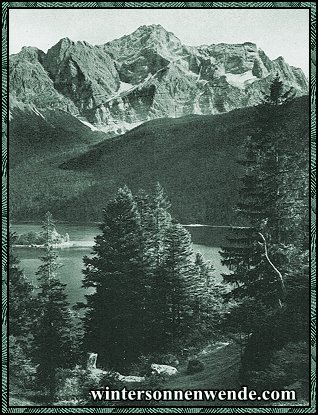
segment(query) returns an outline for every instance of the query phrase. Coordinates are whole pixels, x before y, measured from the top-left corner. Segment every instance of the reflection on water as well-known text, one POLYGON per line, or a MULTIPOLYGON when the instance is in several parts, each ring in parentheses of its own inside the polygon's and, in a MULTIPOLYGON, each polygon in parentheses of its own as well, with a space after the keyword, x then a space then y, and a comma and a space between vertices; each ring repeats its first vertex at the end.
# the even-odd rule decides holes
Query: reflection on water
MULTIPOLYGON (((64 234, 69 233, 71 241, 76 242, 76 247, 59 249, 57 250, 61 267, 59 272, 61 281, 67 285, 68 298, 71 304, 82 301, 87 291, 81 287, 82 281, 83 255, 91 255, 92 249, 89 245, 93 244, 95 236, 100 233, 97 225, 58 224, 57 227, 58 232, 64 234)), ((190 227, 189 230, 192 235, 193 241, 200 243, 193 245, 194 253, 200 252, 206 261, 210 261, 214 265, 216 278, 221 281, 221 272, 225 272, 225 268, 221 265, 218 245, 219 247, 221 243, 217 243, 217 237, 211 234, 211 229, 200 227, 190 227)), ((31 248, 16 248, 15 251, 21 262, 21 268, 23 268, 27 277, 36 285, 37 282, 35 274, 41 262, 39 258, 43 252, 41 249, 31 248)), ((35 231, 41 231, 41 224, 21 224, 12 226, 12 230, 20 234, 35 231)))

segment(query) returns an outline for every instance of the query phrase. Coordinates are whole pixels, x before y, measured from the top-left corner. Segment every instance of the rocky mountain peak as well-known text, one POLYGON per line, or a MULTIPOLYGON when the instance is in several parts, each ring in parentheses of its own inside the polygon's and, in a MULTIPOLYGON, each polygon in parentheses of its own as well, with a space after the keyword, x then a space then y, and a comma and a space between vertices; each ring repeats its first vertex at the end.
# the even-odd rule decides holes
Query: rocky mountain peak
POLYGON ((182 48, 181 42, 173 33, 169 32, 160 25, 142 25, 132 33, 114 41, 107 42, 104 46, 104 50, 111 55, 114 59, 120 63, 123 62, 127 63, 127 60, 134 59, 138 56, 143 55, 144 50, 150 50, 164 58, 173 59, 174 54, 179 53, 182 48))
POLYGON ((69 46, 73 44, 75 44, 75 42, 69 38, 67 37, 63 37, 65 38, 62 38, 58 41, 56 45, 52 46, 54 47, 59 46, 64 47, 69 46))
MULTIPOLYGON (((135 31, 119 39, 116 40, 119 40, 125 38, 143 38, 144 36, 161 37, 159 36, 166 37, 176 37, 173 33, 166 30, 162 25, 158 24, 153 24, 149 25, 142 25, 138 27, 135 31)), ((107 43, 111 43, 115 41, 111 41, 107 43)))
POLYGON ((53 77, 55 77, 59 71, 60 66, 68 59, 69 59, 71 55, 78 56, 83 54, 86 48, 92 47, 88 43, 79 41, 73 41, 67 37, 61 39, 58 43, 51 47, 46 54, 45 65, 53 77))
POLYGON ((169 41, 171 39, 177 39, 180 43, 180 41, 174 34, 174 33, 167 31, 164 27, 159 24, 153 24, 151 25, 145 25, 141 26, 134 32, 135 34, 139 33, 143 34, 147 33, 150 37, 160 39, 165 39, 169 41))
POLYGON ((66 52, 64 51, 71 50, 82 49, 86 47, 92 48, 93 46, 92 45, 85 41, 74 41, 72 40, 67 37, 60 39, 57 43, 50 48, 47 53, 49 54, 53 51, 57 51, 61 53, 66 52))
POLYGON ((56 98, 53 102, 63 103, 63 108, 76 108, 80 115, 99 128, 120 133, 150 119, 165 117, 176 117, 192 114, 212 114, 258 104, 261 91, 266 89, 277 72, 287 87, 293 87, 299 96, 308 93, 308 82, 301 69, 291 67, 282 57, 272 60, 254 43, 246 41, 240 44, 213 44, 196 47, 183 45, 177 37, 160 25, 154 24, 140 27, 132 33, 99 46, 93 46, 86 42, 76 41, 64 37, 45 54, 35 48, 25 48, 18 54, 10 57, 10 86, 17 99, 22 101, 34 99, 37 105, 46 108, 48 102, 52 103, 45 94, 49 93, 56 98), (33 86, 37 91, 36 95, 32 91, 33 86))
POLYGON ((41 50, 36 47, 26 46, 24 46, 19 53, 11 56, 10 58, 12 61, 17 60, 25 60, 33 64, 42 61, 45 55, 45 53, 41 50))
POLYGON ((166 32, 167 34, 167 31, 162 25, 158 24, 153 24, 149 25, 142 25, 137 28, 133 33, 142 32, 166 32))

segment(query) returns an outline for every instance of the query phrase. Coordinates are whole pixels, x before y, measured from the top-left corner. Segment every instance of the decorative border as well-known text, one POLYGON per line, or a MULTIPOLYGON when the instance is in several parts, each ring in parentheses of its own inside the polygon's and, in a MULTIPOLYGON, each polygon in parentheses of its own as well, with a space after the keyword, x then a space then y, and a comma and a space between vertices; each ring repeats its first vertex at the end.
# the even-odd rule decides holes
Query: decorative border
POLYGON ((316 385, 316 256, 315 252, 316 244, 316 180, 315 176, 316 166, 316 36, 316 6, 314 2, 3 2, 2 7, 2 259, 2 367, 2 413, 200 413, 315 413, 316 385), (7 277, 6 273, 7 257, 8 211, 7 191, 8 187, 7 138, 8 106, 8 10, 15 8, 232 8, 305 8, 310 10, 310 58, 311 62, 310 75, 311 119, 311 155, 310 159, 311 181, 310 225, 311 231, 311 407, 268 407, 264 408, 232 407, 217 408, 213 407, 197 408, 136 408, 120 407, 116 408, 100 407, 96 408, 70 407, 8 407, 7 358, 7 277))

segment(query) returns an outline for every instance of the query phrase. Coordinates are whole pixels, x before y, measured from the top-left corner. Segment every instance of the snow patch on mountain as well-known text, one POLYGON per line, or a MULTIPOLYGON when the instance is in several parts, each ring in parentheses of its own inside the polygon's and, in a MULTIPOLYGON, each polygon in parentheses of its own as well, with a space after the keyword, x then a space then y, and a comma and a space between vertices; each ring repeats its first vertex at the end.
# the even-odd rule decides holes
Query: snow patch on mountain
POLYGON ((117 94, 120 94, 134 88, 134 85, 133 85, 129 83, 123 82, 121 80, 120 84, 119 89, 118 88, 117 94))
POLYGON ((239 74, 226 73, 226 78, 228 83, 236 88, 245 89, 246 85, 246 84, 251 83, 258 79, 257 77, 253 75, 251 70, 250 70, 243 73, 239 74))
POLYGON ((108 121, 108 125, 101 124, 97 125, 97 130, 104 132, 108 134, 120 135, 125 133, 137 127, 143 123, 143 121, 138 121, 129 123, 124 121, 118 122, 112 121, 108 121))
POLYGON ((93 131, 98 131, 98 128, 97 128, 89 122, 88 121, 85 117, 77 117, 78 120, 82 123, 87 126, 93 131))

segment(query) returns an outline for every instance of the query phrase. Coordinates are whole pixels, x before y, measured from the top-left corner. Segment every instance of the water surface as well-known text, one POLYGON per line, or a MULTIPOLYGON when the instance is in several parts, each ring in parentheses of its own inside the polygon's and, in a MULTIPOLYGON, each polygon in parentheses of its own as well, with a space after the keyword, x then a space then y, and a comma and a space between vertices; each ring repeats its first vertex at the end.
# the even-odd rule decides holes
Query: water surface
MULTIPOLYGON (((65 224, 61 223, 56 225, 58 232, 62 234, 68 233, 75 246, 69 248, 57 249, 61 266, 59 272, 61 281, 67 285, 67 292, 70 303, 74 304, 79 301, 83 301, 86 290, 81 287, 82 283, 83 255, 91 256, 92 251, 92 247, 94 243, 94 237, 100 233, 98 225, 90 224, 65 224)), ((194 252, 200 252, 206 261, 210 261, 214 265, 216 278, 221 281, 221 272, 225 272, 226 268, 221 265, 219 252, 221 243, 217 244, 218 235, 220 230, 213 234, 213 229, 199 226, 192 226, 188 228, 192 236, 194 252)), ((15 251, 21 262, 21 268, 23 268, 27 277, 36 285, 37 283, 36 272, 41 262, 39 258, 43 253, 43 250, 36 248, 15 248, 15 251)), ((31 232, 39 232, 41 229, 41 223, 33 224, 22 224, 12 225, 12 230, 19 234, 31 232)))

